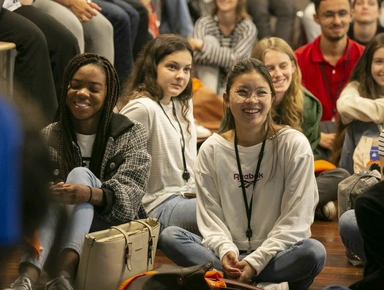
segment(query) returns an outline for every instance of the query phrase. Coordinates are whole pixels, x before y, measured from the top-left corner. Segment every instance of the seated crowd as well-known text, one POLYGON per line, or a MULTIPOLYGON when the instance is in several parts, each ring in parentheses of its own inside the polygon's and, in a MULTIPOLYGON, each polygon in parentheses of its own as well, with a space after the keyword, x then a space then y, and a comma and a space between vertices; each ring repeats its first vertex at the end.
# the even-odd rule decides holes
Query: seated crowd
MULTIPOLYGON (((325 265, 326 250, 320 242, 311 238, 311 226, 315 220, 337 220, 338 183, 373 163, 384 162, 384 30, 380 23, 381 0, 311 0, 305 11, 304 21, 308 43, 293 48, 292 29, 297 7, 290 0, 181 0, 175 1, 123 0, 16 0, 0 1, 0 41, 15 42, 17 51, 14 75, 19 91, 14 97, 16 105, 32 103, 42 112, 41 139, 36 139, 45 151, 42 155, 44 170, 48 172, 41 182, 41 191, 47 193, 46 215, 39 215, 39 224, 24 231, 26 239, 22 250, 18 276, 8 289, 34 290, 43 269, 52 277, 45 289, 73 290, 85 234, 149 216, 158 219, 161 225, 158 247, 175 264, 186 267, 213 261, 215 269, 223 272, 225 277, 266 289, 308 289, 325 265), (201 125, 211 114, 220 117, 215 128, 200 135, 201 125), (194 98, 200 91, 205 98, 214 98, 215 107, 194 106, 194 98), (275 31, 269 26, 271 14, 277 18, 275 31), (158 18, 160 25, 151 26, 158 18)), ((349 259, 355 258, 365 266, 364 275, 351 289, 384 289, 384 266, 381 246, 384 233, 377 221, 383 219, 382 181, 361 194, 354 210, 347 211, 340 217, 339 230, 349 259)), ((326 289, 347 289, 342 286, 331 286, 326 289)))

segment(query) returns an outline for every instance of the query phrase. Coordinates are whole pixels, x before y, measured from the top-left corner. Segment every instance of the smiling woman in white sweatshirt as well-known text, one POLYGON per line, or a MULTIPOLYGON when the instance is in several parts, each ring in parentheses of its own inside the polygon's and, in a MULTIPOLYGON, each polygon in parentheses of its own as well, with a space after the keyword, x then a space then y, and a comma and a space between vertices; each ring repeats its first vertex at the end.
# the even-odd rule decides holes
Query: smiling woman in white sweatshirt
POLYGON ((189 266, 213 261, 216 269, 223 271, 228 278, 248 283, 280 283, 280 290, 288 283, 290 289, 307 289, 324 266, 326 253, 321 243, 310 238, 311 234, 310 227, 313 221, 314 211, 318 201, 318 193, 313 168, 313 154, 308 141, 302 133, 287 126, 276 125, 271 118, 271 110, 275 97, 275 90, 267 69, 260 61, 253 59, 245 59, 234 66, 229 74, 224 101, 227 108, 228 118, 222 133, 213 135, 201 146, 195 168, 195 174, 197 197, 197 221, 202 238, 177 227, 168 227, 161 235, 159 243, 164 253, 176 263, 183 266, 189 266))

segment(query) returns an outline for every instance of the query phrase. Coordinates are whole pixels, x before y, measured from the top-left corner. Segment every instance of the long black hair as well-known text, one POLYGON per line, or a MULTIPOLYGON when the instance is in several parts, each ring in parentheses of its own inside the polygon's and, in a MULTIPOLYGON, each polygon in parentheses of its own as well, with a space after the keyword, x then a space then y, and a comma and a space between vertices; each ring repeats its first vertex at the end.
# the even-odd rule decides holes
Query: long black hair
MULTIPOLYGON (((229 102, 229 100, 231 97, 231 88, 237 78, 242 75, 251 73, 256 72, 261 75, 268 84, 271 91, 271 96, 274 100, 275 96, 275 90, 273 84, 272 79, 267 69, 264 64, 260 61, 256 59, 252 58, 247 58, 240 61, 232 67, 227 77, 226 92, 226 97, 225 101, 229 102)), ((232 129, 235 129, 235 119, 228 105, 225 107, 227 119, 222 129, 219 133, 223 133, 232 129)), ((275 123, 272 118, 270 113, 268 113, 267 118, 265 124, 269 128, 269 132, 275 132, 274 127, 275 123)))
POLYGON ((97 130, 96 137, 93 147, 90 165, 90 170, 94 173, 96 177, 100 177, 101 171, 101 165, 109 133, 109 129, 114 108, 118 99, 120 93, 118 76, 112 64, 104 57, 91 53, 84 53, 76 56, 71 60, 64 71, 61 93, 59 100, 59 106, 55 118, 58 123, 58 147, 59 165, 62 179, 65 179, 68 174, 76 165, 75 155, 75 150, 72 142, 76 139, 73 125, 71 119, 71 112, 66 103, 68 87, 75 73, 82 67, 90 64, 98 66, 105 74, 106 78, 106 95, 102 110, 100 119, 97 130))

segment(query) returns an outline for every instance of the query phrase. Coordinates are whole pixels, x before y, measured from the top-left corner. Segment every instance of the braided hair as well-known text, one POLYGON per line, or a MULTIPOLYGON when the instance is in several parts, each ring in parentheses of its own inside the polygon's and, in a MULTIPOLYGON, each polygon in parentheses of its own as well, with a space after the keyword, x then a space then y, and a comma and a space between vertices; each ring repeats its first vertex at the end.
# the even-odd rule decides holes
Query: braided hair
POLYGON ((84 53, 76 56, 71 60, 65 69, 63 77, 61 92, 58 109, 54 120, 58 125, 58 146, 59 166, 62 178, 65 178, 72 169, 76 167, 75 150, 72 144, 76 139, 74 128, 71 119, 71 112, 67 104, 67 93, 70 82, 77 71, 82 67, 91 64, 99 67, 105 73, 106 79, 106 94, 104 103, 102 108, 101 115, 97 130, 90 163, 90 169, 99 179, 101 172, 101 165, 109 135, 109 130, 114 108, 120 93, 118 76, 112 64, 104 57, 91 53, 84 53))

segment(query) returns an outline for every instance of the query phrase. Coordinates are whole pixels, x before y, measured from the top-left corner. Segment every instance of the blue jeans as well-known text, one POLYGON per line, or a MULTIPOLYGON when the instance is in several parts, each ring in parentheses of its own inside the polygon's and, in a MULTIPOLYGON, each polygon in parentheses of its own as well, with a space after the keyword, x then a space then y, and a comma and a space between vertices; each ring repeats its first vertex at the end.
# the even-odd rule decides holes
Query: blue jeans
POLYGON ((161 224, 161 231, 166 228, 170 226, 177 226, 196 234, 200 234, 197 224, 196 217, 196 199, 194 198, 188 199, 181 196, 174 195, 167 199, 162 203, 149 212, 149 216, 152 217, 157 218, 161 224))
POLYGON ((168 33, 172 33, 181 35, 185 37, 188 37, 192 35, 194 27, 191 18, 187 2, 186 0, 165 0, 162 6, 161 21, 159 29, 161 34, 168 33))
POLYGON ((339 233, 341 237, 343 243, 347 250, 358 256, 365 264, 366 258, 364 250, 364 244, 363 239, 358 226, 355 214, 355 210, 348 210, 340 217, 339 222, 339 233))
MULTIPOLYGON (((275 282, 277 283, 287 281, 291 290, 300 289, 307 289, 312 283, 314 279, 320 272, 324 266, 326 258, 326 252, 324 247, 319 241, 312 239, 306 239, 295 244, 286 250, 278 253, 268 264, 261 273, 253 278, 253 282, 275 282)), ((214 252, 202 245, 202 238, 178 227, 167 227, 161 234, 159 240, 159 247, 164 253, 169 258, 178 265, 186 267, 205 263, 213 260, 215 269, 222 271, 221 262, 214 252)), ((239 260, 243 259, 246 255, 240 255, 239 260)))
MULTIPOLYGON (((343 218, 343 228, 347 226, 352 234, 350 234, 351 241, 356 244, 356 240, 362 239, 364 246, 365 260, 364 275, 362 279, 348 287, 355 290, 375 289, 384 289, 384 233, 383 229, 384 217, 383 211, 384 207, 384 182, 382 181, 368 188, 356 199, 355 210, 351 210, 344 213, 341 218, 343 218)), ((325 288, 328 290, 337 290, 345 288, 325 288)))
MULTIPOLYGON (((25 249, 22 254, 21 262, 27 262, 32 264, 41 270, 49 259, 49 265, 55 266, 63 249, 74 249, 80 256, 82 249, 85 235, 89 233, 91 228, 97 230, 108 228, 108 224, 94 217, 94 208, 92 204, 86 203, 74 205, 70 205, 58 203, 52 203, 43 223, 38 231, 40 246, 40 256, 39 260, 32 249, 25 249)), ((74 169, 68 174, 66 183, 81 184, 99 188, 101 187, 101 183, 90 170, 84 167, 79 167, 74 169)), ((52 269, 50 266, 45 268, 52 269)))
POLYGON ((136 38, 133 47, 133 53, 134 59, 136 59, 138 54, 146 43, 152 38, 150 35, 148 28, 149 19, 148 18, 148 11, 147 9, 141 1, 142 0, 122 0, 125 2, 129 4, 138 12, 139 16, 139 20, 136 38))
POLYGON ((139 13, 129 4, 122 0, 93 0, 103 9, 99 12, 102 14, 110 21, 113 26, 114 37, 114 43, 115 61, 114 65, 119 77, 120 83, 123 84, 131 71, 134 63, 133 52, 133 46, 136 37, 139 21, 139 13))

